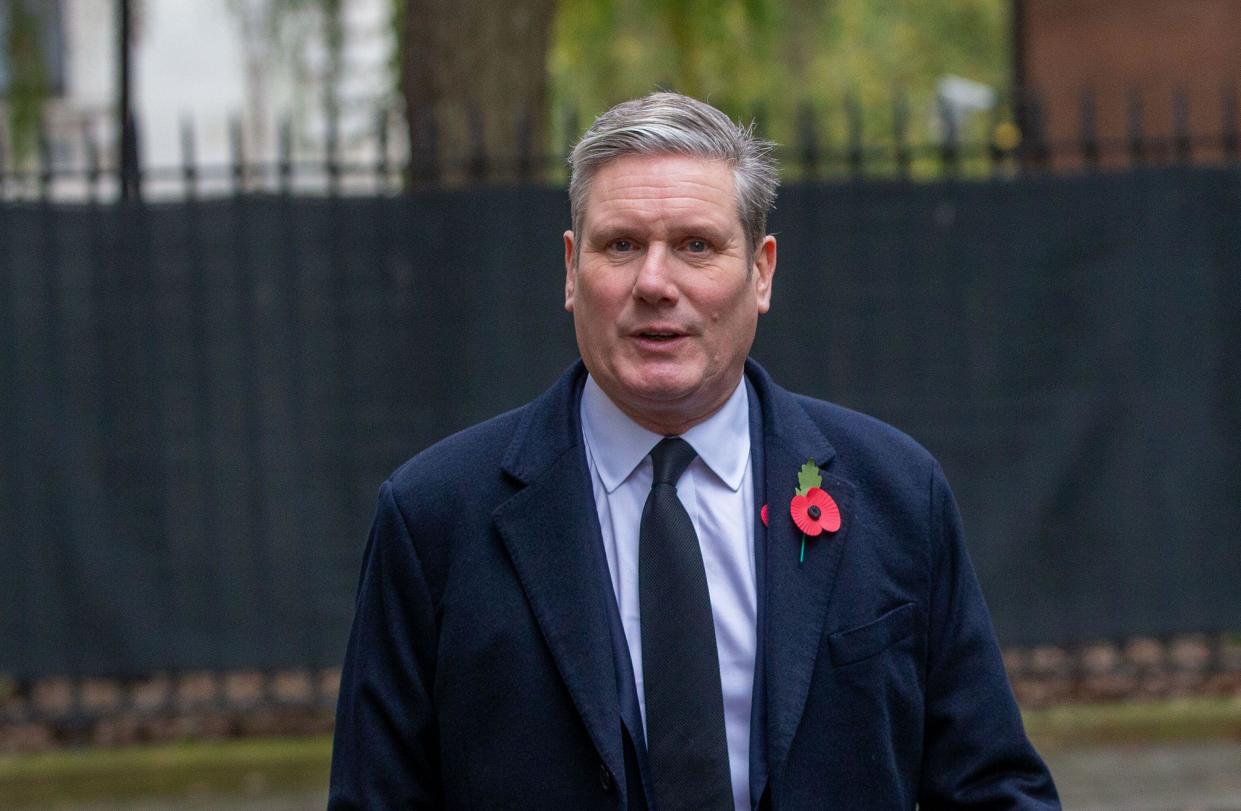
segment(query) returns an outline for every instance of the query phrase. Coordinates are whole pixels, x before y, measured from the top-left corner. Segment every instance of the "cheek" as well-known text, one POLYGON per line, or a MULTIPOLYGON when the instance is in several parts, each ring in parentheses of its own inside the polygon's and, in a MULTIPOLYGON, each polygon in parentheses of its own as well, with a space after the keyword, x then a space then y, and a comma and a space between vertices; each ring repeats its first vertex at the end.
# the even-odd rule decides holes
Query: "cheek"
POLYGON ((578 294, 592 311, 601 314, 606 314, 618 312, 627 300, 630 289, 624 285, 623 280, 604 274, 599 274, 584 278, 580 278, 578 282, 578 294))
POLYGON ((743 289, 723 297, 715 296, 706 309, 707 318, 711 323, 726 329, 738 328, 747 323, 754 317, 747 308, 747 290, 743 289))
POLYGON ((618 298, 613 292, 596 285, 584 285, 579 284, 574 314, 577 331, 581 334, 589 336, 593 344, 599 347, 613 343, 617 327, 624 305, 624 297, 618 298))

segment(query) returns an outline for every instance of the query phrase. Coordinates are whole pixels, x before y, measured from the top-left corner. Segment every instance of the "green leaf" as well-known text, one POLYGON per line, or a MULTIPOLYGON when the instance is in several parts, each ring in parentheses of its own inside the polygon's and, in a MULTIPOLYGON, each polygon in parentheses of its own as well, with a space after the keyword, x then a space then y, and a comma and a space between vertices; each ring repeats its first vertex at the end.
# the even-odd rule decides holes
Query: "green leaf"
POLYGON ((821 486, 822 482, 818 467, 814 460, 810 459, 799 471, 798 476, 799 486, 796 491, 797 495, 805 496, 809 489, 821 486))

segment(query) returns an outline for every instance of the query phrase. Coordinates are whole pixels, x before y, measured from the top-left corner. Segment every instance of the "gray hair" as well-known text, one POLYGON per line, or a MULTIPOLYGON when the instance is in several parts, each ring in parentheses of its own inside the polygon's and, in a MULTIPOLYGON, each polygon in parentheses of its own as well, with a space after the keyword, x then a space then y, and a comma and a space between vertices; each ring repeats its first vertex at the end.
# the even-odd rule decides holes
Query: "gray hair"
POLYGON ((677 93, 659 92, 616 105, 599 116, 571 151, 568 160, 570 167, 569 192, 573 232, 578 236, 575 251, 579 248, 587 198, 593 176, 605 165, 616 159, 632 155, 681 155, 725 162, 732 167, 738 214, 746 235, 748 249, 751 256, 766 233, 767 214, 774 205, 778 183, 777 164, 771 153, 774 144, 755 136, 753 124, 742 126, 711 105, 677 93))

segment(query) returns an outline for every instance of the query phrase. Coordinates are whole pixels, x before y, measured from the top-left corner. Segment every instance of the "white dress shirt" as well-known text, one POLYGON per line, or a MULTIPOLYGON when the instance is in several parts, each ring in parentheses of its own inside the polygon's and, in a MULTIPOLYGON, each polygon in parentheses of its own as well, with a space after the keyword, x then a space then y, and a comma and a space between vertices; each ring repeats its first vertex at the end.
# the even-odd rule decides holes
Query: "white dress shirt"
MULTIPOLYGON (((689 514, 699 540, 710 597, 719 660, 731 779, 736 810, 750 809, 749 772, 750 720, 756 645, 756 579, 754 549, 754 503, 749 426, 749 402, 743 378, 726 403, 715 414, 681 435, 698 453, 677 484, 677 494, 689 514)), ((581 402, 581 424, 607 561, 632 664, 644 726, 645 712, 638 577, 639 525, 653 477, 649 453, 662 436, 644 429, 623 413, 588 375, 581 402)))

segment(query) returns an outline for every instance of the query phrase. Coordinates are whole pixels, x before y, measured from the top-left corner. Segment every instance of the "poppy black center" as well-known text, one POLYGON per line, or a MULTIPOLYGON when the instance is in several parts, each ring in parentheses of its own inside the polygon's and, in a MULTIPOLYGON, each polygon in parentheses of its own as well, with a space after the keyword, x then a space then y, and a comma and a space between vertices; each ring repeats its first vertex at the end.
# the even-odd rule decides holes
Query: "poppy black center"
POLYGON ((817 520, 821 517, 821 512, 820 508, 816 505, 811 505, 807 511, 808 516, 813 520, 817 520))

